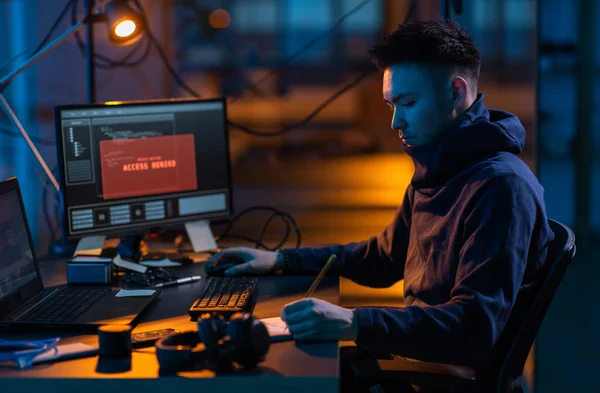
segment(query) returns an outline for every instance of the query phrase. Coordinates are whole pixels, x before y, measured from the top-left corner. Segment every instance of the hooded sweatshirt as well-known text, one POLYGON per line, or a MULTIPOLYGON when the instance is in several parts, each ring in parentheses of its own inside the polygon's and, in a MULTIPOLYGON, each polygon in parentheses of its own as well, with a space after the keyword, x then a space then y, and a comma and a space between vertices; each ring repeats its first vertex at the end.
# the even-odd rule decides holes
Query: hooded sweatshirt
POLYGON ((526 131, 516 116, 504 111, 487 109, 483 102, 483 94, 479 94, 472 106, 455 120, 435 143, 418 147, 402 147, 414 162, 415 172, 393 222, 378 235, 361 242, 317 248, 288 249, 284 250, 289 273, 317 274, 330 255, 335 253, 338 257, 330 271, 369 287, 388 287, 404 278, 404 308, 357 308, 355 312, 358 328, 357 345, 425 361, 475 366, 489 355, 503 328, 521 287, 532 281, 546 258, 547 247, 553 236, 548 224, 543 197, 543 189, 532 172, 516 155, 523 150, 526 131))

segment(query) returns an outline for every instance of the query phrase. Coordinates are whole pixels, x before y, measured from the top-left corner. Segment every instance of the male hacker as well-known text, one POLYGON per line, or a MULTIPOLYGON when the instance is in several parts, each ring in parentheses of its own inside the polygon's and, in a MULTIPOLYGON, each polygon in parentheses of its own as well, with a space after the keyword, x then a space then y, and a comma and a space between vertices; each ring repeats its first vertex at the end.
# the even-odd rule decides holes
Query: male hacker
MULTIPOLYGON (((274 252, 245 248, 226 249, 220 254, 241 256, 245 263, 229 268, 226 275, 282 273, 289 274, 317 274, 332 253, 338 257, 330 271, 371 287, 388 287, 404 278, 405 308, 364 308, 348 309, 314 298, 303 299, 286 305, 281 314, 296 340, 354 340, 358 345, 421 360, 473 366, 487 357, 501 332, 521 286, 531 281, 540 268, 553 235, 547 223, 542 188, 533 173, 517 156, 524 147, 525 131, 517 117, 504 111, 487 109, 477 87, 480 70, 480 56, 471 38, 456 24, 446 21, 421 21, 398 26, 369 51, 373 60, 383 74, 383 99, 392 111, 392 129, 398 133, 403 149, 414 161, 415 171, 393 222, 378 235, 361 242, 317 248, 286 249, 274 252)), ((206 263, 207 272, 214 266, 214 259, 206 263)))

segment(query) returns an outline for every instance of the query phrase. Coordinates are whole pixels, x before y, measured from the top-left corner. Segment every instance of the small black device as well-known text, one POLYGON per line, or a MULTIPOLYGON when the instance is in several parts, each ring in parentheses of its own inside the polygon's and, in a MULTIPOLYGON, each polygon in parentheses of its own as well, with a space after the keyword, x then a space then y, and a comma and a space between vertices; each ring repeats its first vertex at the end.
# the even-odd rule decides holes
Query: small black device
POLYGON ((248 313, 239 313, 233 314, 228 318, 220 313, 205 313, 200 316, 197 325, 197 331, 191 331, 173 335, 160 339, 156 343, 156 354, 160 367, 160 373, 169 375, 198 366, 214 366, 218 369, 235 369, 235 364, 247 370, 253 368, 263 361, 270 346, 270 338, 266 327, 261 321, 253 317, 248 313))
POLYGON ((102 358, 107 358, 122 359, 131 357, 132 350, 131 335, 132 327, 128 325, 104 325, 99 327, 97 331, 99 347, 98 354, 102 358))
POLYGON ((231 315, 238 312, 252 312, 256 304, 257 278, 249 277, 211 277, 197 299, 189 309, 188 312, 193 321, 201 315, 208 312, 217 312, 224 315, 231 315))
POLYGON ((44 288, 39 269, 17 179, 12 178, 0 183, 0 327, 33 329, 50 328, 89 330, 96 331, 98 327, 108 323, 115 325, 132 325, 144 309, 150 305, 159 294, 159 290, 147 297, 115 297, 120 288, 89 286, 59 286, 51 288, 44 288))
POLYGON ((131 343, 133 348, 142 348, 152 346, 156 343, 157 340, 168 336, 173 334, 180 333, 178 330, 167 328, 168 329, 163 329, 137 333, 131 335, 131 343))
POLYGON ((216 258, 212 264, 211 264, 209 269, 205 268, 206 272, 209 276, 223 276, 225 271, 231 267, 247 262, 243 258, 229 255, 223 255, 216 258))

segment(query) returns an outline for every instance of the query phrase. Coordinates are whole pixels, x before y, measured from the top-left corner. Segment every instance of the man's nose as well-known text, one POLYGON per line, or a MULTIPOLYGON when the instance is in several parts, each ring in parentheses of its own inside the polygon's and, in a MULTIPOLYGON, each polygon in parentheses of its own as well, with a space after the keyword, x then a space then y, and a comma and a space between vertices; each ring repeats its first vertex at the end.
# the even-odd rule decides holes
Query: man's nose
POLYGON ((392 129, 396 130, 400 130, 406 128, 406 122, 403 117, 398 114, 397 110, 394 114, 392 121, 392 129))

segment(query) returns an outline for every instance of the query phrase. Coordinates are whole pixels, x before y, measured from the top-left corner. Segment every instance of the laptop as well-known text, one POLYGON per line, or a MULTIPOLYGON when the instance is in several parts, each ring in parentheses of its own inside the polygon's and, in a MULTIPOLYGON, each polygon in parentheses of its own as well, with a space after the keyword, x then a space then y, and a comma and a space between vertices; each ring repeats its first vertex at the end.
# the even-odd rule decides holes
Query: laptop
POLYGON ((83 286, 65 285, 48 288, 44 288, 35 254, 18 182, 15 177, 0 183, 0 329, 28 329, 41 330, 45 328, 67 330, 73 329, 95 331, 98 326, 106 324, 133 325, 138 320, 141 313, 157 298, 159 291, 148 297, 114 297, 120 289, 107 286, 83 286))

